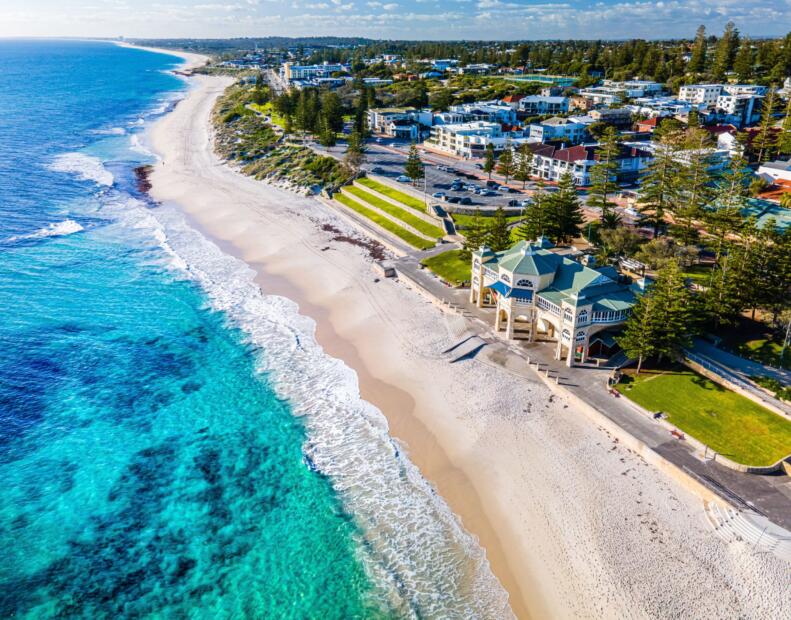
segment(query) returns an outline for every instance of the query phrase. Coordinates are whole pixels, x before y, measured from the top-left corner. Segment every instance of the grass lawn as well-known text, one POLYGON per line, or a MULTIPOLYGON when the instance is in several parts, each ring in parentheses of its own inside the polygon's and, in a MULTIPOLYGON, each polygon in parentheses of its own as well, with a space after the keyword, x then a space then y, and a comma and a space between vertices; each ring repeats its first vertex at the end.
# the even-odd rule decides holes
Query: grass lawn
POLYGON ((367 177, 356 180, 361 184, 422 213, 426 211, 426 205, 424 201, 367 177))
POLYGON ((471 273, 470 259, 462 259, 463 250, 450 250, 425 259, 420 262, 438 276, 448 282, 455 285, 470 281, 471 273))
POLYGON ((420 232, 430 237, 436 238, 440 238, 444 236, 444 231, 440 228, 427 222, 410 212, 402 208, 396 206, 358 187, 352 185, 344 187, 343 191, 347 192, 369 204, 374 206, 399 220, 404 222, 420 232))
POLYGON ((770 465, 791 453, 791 422, 736 393, 726 389, 683 366, 661 369, 644 369, 638 377, 634 376, 634 370, 630 368, 617 389, 623 394, 649 411, 663 411, 672 424, 735 462, 756 466, 770 465))
MULTIPOLYGON (((780 353, 782 348, 781 344, 769 340, 764 338, 760 338, 747 341, 737 346, 736 351, 741 356, 772 366, 780 367, 780 353)), ((791 351, 786 350, 783 367, 788 367, 791 360, 791 351)))
MULTIPOLYGON (((453 212, 452 217, 458 229, 468 228, 472 223, 474 216, 454 213, 453 212)), ((506 216, 509 223, 516 222, 524 218, 518 215, 516 216, 506 216)), ((485 223, 486 223, 493 218, 482 215, 481 216, 485 223)))
POLYGON ((710 265, 691 265, 691 266, 684 268, 682 272, 683 277, 691 280, 695 284, 706 287, 709 285, 712 270, 710 265))
POLYGON ((420 237, 395 224, 393 221, 370 209, 361 205, 348 196, 341 193, 337 193, 333 196, 337 201, 373 222, 382 228, 395 235, 410 245, 418 249, 425 250, 435 246, 435 244, 420 237))

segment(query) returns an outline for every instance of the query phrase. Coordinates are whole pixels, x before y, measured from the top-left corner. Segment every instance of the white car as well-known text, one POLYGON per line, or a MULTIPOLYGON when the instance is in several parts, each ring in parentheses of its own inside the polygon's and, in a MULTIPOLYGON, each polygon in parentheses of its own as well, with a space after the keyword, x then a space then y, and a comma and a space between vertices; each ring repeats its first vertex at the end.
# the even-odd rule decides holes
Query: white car
POLYGON ((411 180, 408 176, 404 175, 399 175, 396 180, 401 183, 407 183, 411 182, 411 180))
POLYGON ((432 194, 433 199, 434 198, 440 198, 440 199, 447 195, 444 193, 446 192, 436 192, 432 194))

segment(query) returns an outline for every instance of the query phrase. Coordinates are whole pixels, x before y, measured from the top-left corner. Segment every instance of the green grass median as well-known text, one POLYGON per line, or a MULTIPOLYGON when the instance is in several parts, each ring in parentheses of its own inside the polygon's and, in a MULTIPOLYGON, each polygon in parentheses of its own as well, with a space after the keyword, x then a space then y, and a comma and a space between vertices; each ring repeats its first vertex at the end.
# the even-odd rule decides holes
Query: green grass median
POLYGON ((423 234, 435 238, 440 238, 444 235, 444 231, 440 228, 427 222, 419 217, 408 211, 392 204, 356 186, 347 186, 342 190, 351 194, 369 204, 385 212, 399 220, 404 222, 423 234))
POLYGON ((361 184, 422 213, 426 211, 426 205, 424 201, 408 194, 372 179, 368 177, 364 177, 356 180, 361 184))
POLYGON ((433 247, 435 244, 420 237, 408 231, 384 216, 358 203, 350 197, 341 193, 335 193, 334 199, 391 233, 395 235, 410 245, 418 249, 423 250, 433 247))

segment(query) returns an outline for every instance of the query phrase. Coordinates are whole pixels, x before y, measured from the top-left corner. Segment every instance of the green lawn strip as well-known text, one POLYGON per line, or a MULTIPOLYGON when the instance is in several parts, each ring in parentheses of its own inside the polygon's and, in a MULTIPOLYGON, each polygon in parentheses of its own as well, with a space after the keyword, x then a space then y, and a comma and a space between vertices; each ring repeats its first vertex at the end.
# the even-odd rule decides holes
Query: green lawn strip
POLYGON ((426 212, 426 205, 424 201, 367 177, 356 180, 361 184, 422 213, 426 212))
POLYGON ((629 370, 625 381, 618 384, 617 389, 623 394, 649 411, 663 411, 672 424, 731 460, 745 465, 764 466, 772 464, 791 453, 791 422, 736 393, 725 388, 682 366, 678 366, 665 370, 644 370, 636 377, 633 370, 629 370))
POLYGON ((470 259, 462 258, 463 250, 452 250, 424 259, 421 263, 442 279, 452 284, 457 285, 470 281, 471 275, 470 259))
MULTIPOLYGON (((462 230, 471 226, 474 216, 455 213, 451 213, 452 217, 457 228, 462 230)), ((507 220, 511 223, 524 219, 524 216, 507 216, 507 220)), ((482 215, 481 216, 485 223, 490 222, 492 218, 482 215)))
POLYGON ((429 223, 406 210, 396 206, 356 186, 345 186, 344 191, 351 194, 404 222, 423 234, 433 238, 440 238, 444 236, 444 231, 438 227, 429 223))
POLYGON ((410 245, 418 249, 423 250, 433 247, 435 244, 416 235, 399 226, 391 220, 372 210, 358 203, 350 197, 341 193, 337 193, 333 196, 337 201, 373 222, 382 228, 395 235, 410 245))

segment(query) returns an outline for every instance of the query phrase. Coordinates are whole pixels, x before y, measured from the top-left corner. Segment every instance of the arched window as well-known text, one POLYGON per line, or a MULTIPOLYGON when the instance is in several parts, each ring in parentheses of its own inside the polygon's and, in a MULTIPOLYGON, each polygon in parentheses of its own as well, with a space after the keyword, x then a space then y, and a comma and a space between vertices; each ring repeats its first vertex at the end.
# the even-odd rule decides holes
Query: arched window
POLYGON ((475 258, 474 265, 476 268, 480 266, 480 262, 477 258, 476 260, 475 258))
POLYGON ((583 310, 579 313, 578 318, 578 324, 583 324, 587 323, 588 319, 588 312, 587 310, 583 310))
POLYGON ((571 334, 569 330, 566 329, 562 331, 562 333, 563 339, 568 340, 570 340, 571 336, 571 334))
POLYGON ((584 341, 586 337, 585 331, 578 331, 576 337, 577 342, 584 341))
POLYGON ((533 286, 532 281, 527 279, 521 279, 519 280, 518 280, 516 285, 517 287, 528 288, 532 288, 533 286))
POLYGON ((511 281, 510 277, 506 274, 504 273, 499 277, 505 282, 510 283, 511 281))
POLYGON ((566 308, 564 311, 564 321, 571 322, 573 321, 573 315, 570 309, 566 308))

